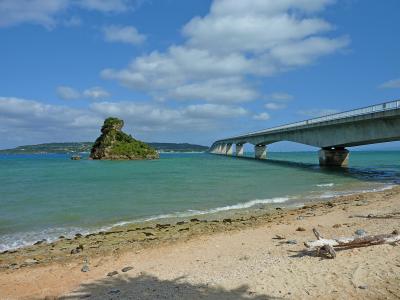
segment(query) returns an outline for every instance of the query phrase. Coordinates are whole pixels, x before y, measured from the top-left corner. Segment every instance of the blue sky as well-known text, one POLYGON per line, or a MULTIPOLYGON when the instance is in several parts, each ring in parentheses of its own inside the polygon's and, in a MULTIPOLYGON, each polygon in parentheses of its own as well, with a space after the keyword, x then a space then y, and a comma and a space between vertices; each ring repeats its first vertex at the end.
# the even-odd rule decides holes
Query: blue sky
MULTIPOLYGON (((400 38, 398 33, 400 2, 396 0, 375 1, 371 0, 287 0, 283 1, 263 0, 242 1, 232 0, 150 0, 0 0, 0 148, 33 143, 94 140, 105 117, 114 116, 124 118, 126 125, 124 130, 145 141, 175 142, 190 142, 208 145, 219 138, 305 119, 329 113, 351 109, 400 98, 400 38)), ((304 147, 286 143, 279 143, 271 147, 278 150, 296 150, 304 147)), ((399 148, 397 142, 373 148, 399 148)))

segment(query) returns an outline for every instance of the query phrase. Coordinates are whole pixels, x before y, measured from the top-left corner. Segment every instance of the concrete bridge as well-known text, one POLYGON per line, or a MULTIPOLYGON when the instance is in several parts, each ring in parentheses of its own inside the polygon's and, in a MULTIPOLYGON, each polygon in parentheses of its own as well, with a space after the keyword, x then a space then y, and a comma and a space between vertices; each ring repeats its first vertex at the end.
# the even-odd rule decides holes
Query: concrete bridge
POLYGON ((397 100, 354 110, 325 116, 254 132, 223 139, 214 142, 209 150, 209 153, 232 156, 244 156, 244 144, 249 143, 254 145, 255 159, 267 159, 267 145, 281 141, 288 141, 300 143, 320 148, 319 153, 319 159, 320 165, 333 166, 347 166, 349 157, 349 152, 346 147, 386 142, 400 140, 400 100, 397 100))

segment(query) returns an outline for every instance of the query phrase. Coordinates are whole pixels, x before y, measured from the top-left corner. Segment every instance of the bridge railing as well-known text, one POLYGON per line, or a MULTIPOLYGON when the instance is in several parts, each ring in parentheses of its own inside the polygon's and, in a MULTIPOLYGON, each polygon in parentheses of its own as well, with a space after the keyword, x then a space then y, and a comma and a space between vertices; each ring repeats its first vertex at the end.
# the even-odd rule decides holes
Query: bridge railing
POLYGON ((370 106, 349 111, 328 115, 307 120, 288 124, 259 131, 253 132, 243 135, 230 138, 228 139, 238 138, 244 136, 256 135, 262 133, 266 133, 284 129, 292 128, 318 123, 334 120, 342 119, 350 117, 358 116, 372 113, 390 110, 396 109, 400 109, 400 99, 395 101, 387 102, 380 104, 370 106))

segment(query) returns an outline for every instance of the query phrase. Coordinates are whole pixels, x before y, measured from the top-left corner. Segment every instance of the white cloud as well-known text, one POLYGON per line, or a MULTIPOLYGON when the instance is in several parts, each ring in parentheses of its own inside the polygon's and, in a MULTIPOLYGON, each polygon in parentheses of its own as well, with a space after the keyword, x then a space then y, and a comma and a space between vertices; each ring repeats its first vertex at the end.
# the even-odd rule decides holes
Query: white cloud
POLYGON ((286 108, 288 106, 284 103, 280 103, 270 102, 264 105, 265 108, 271 110, 278 110, 286 108))
POLYGON ((81 98, 81 93, 75 89, 71 87, 65 86, 59 86, 58 88, 57 86, 56 92, 58 97, 64 100, 75 100, 81 98))
POLYGON ((243 102, 257 99, 259 95, 256 89, 248 84, 250 78, 269 76, 298 67, 313 63, 317 58, 336 52, 349 44, 349 39, 345 37, 334 37, 325 35, 334 29, 333 25, 315 15, 334 1, 328 0, 256 0, 248 1, 214 0, 208 14, 203 17, 195 17, 184 26, 182 31, 186 41, 179 45, 172 45, 164 52, 155 51, 147 55, 136 57, 129 66, 121 70, 105 69, 101 74, 103 78, 117 80, 123 85, 134 89, 144 91, 154 96, 165 99, 203 100, 210 102, 243 102))
POLYGON ((381 88, 400 88, 400 78, 396 78, 398 79, 393 79, 388 81, 384 83, 379 86, 381 88))
POLYGON ((103 27, 104 38, 106 41, 111 42, 119 42, 131 44, 136 45, 138 45, 144 42, 146 38, 146 36, 142 34, 140 34, 136 28, 132 26, 122 26, 112 25, 104 28, 103 27))
POLYGON ((270 119, 270 115, 266 112, 262 112, 262 113, 257 114, 253 116, 253 119, 256 120, 261 121, 265 121, 269 119, 270 119))
POLYGON ((155 136, 167 139, 189 133, 192 135, 197 132, 207 132, 211 134, 228 120, 242 117, 247 115, 247 110, 237 106, 208 104, 202 104, 173 108, 157 104, 138 102, 91 102, 88 107, 73 108, 62 105, 46 104, 39 101, 8 97, 0 97, 0 131, 3 137, 1 146, 8 144, 22 144, 44 142, 60 141, 60 137, 65 141, 93 140, 98 135, 102 123, 106 117, 113 116, 124 119, 126 126, 126 131, 139 136, 147 140, 155 140, 155 136))
POLYGON ((83 95, 85 98, 89 98, 95 100, 101 100, 107 98, 111 96, 109 92, 100 87, 94 87, 87 89, 83 92, 83 95))
POLYGON ((183 111, 186 116, 197 118, 202 118, 206 119, 211 118, 234 118, 247 115, 247 111, 242 107, 222 105, 212 104, 201 104, 197 105, 190 105, 183 111))
POLYGON ((318 117, 334 114, 339 112, 338 110, 334 109, 310 109, 308 110, 302 110, 298 111, 298 114, 308 117, 313 117, 311 118, 318 117))
POLYGON ((94 10, 102 12, 110 13, 114 13, 127 11, 130 7, 129 2, 129 0, 81 0, 76 3, 84 8, 91 10, 94 10))
POLYGON ((251 87, 244 85, 242 78, 231 78, 227 77, 227 78, 212 79, 179 86, 171 90, 168 96, 171 98, 181 100, 203 100, 209 102, 246 102, 254 99, 259 95, 251 87))
POLYGON ((72 17, 68 19, 63 21, 62 24, 66 27, 78 27, 82 24, 82 20, 80 18, 76 16, 72 16, 72 17))
POLYGON ((82 92, 78 90, 68 86, 59 86, 56 90, 58 97, 64 100, 79 100, 84 99, 99 100, 103 100, 111 96, 109 92, 104 89, 100 87, 92 87, 87 89, 82 92))
POLYGON ((277 101, 288 101, 293 99, 293 96, 290 94, 281 92, 277 92, 269 95, 266 97, 277 101))
POLYGON ((0 27, 16 25, 23 23, 30 23, 39 24, 49 28, 55 25, 54 16, 68 7, 69 1, 67 0, 2 0, 0 3, 0 27))
MULTIPOLYGON (((132 1, 126 0, 0 0, 0 27, 5 27, 17 25, 24 23, 28 23, 41 25, 47 28, 51 28, 55 26, 61 17, 59 15, 69 9, 78 7, 84 9, 97 11, 105 13, 120 13, 129 10, 132 5, 132 1)), ((76 25, 80 21, 77 18, 73 19, 67 19, 62 22, 67 26, 76 25)))

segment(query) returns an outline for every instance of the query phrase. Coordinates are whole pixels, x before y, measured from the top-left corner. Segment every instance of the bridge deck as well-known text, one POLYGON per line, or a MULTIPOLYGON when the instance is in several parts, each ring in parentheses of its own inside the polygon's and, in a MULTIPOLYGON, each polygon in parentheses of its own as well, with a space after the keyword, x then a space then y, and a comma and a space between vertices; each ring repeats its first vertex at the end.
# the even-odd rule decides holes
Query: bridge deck
POLYGON ((223 139, 217 140, 214 144, 252 137, 262 136, 275 133, 291 131, 299 129, 306 129, 306 128, 332 121, 346 121, 346 119, 352 120, 356 117, 361 116, 365 116, 376 113, 396 110, 400 110, 400 99, 395 101, 388 102, 357 109, 323 116, 302 121, 283 125, 253 132, 223 139))

